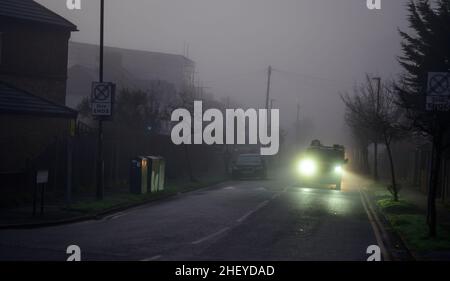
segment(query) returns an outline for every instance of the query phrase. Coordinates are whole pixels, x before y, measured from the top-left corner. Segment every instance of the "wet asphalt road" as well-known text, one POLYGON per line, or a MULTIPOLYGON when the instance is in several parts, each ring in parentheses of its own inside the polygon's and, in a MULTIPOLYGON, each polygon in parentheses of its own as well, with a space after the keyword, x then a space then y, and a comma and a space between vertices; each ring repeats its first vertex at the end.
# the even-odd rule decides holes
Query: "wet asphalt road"
POLYGON ((112 215, 96 221, 88 221, 62 226, 25 230, 0 230, 0 260, 67 260, 66 248, 73 244, 80 246, 82 260, 296 260, 367 260, 366 248, 377 243, 358 191, 340 192, 322 188, 305 188, 273 181, 243 181, 227 182, 213 187, 184 194, 112 215))

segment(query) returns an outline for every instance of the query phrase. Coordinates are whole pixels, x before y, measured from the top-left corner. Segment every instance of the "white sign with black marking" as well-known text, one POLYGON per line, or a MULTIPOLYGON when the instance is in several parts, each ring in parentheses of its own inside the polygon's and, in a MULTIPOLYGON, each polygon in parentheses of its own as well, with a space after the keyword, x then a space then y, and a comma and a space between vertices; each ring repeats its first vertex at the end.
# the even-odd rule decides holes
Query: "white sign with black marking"
POLYGON ((450 73, 446 72, 428 72, 427 93, 425 105, 425 109, 428 111, 450 111, 450 73))
POLYGON ((108 117, 112 115, 112 111, 114 96, 115 86, 113 83, 105 82, 93 82, 92 85, 91 101, 92 113, 93 116, 101 116, 108 117))

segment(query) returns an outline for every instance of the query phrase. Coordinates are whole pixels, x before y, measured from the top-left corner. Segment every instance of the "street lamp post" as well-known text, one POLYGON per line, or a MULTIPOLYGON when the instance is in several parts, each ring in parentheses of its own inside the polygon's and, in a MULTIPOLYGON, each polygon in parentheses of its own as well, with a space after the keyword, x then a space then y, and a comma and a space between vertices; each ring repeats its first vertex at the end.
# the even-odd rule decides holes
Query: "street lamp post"
POLYGON ((266 95, 265 108, 268 109, 269 109, 270 89, 271 83, 272 67, 270 66, 268 67, 267 78, 267 84, 266 95))
MULTIPOLYGON (((97 159, 97 169, 96 196, 97 200, 102 200, 104 195, 104 173, 103 150, 103 121, 101 115, 98 118, 98 136, 97 159)), ((99 82, 103 82, 103 71, 104 49, 104 0, 101 0, 100 5, 100 48, 99 46, 100 51, 99 64, 99 82)))
MULTIPOLYGON (((378 141, 378 136, 375 136, 374 149, 374 180, 377 181, 378 181, 378 141)), ((373 80, 376 81, 377 81, 377 85, 376 104, 376 114, 377 114, 376 118, 378 119, 379 110, 380 104, 380 98, 381 82, 381 78, 379 77, 374 77, 373 80)))

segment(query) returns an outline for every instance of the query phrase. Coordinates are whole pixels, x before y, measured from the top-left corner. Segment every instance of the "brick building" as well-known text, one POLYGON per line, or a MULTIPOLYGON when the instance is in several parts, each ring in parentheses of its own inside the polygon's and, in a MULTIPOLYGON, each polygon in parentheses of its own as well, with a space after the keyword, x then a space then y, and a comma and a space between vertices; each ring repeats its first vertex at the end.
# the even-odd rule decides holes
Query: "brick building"
MULTIPOLYGON (((0 0, 0 156, 0 192, 17 187, 17 179, 22 180, 22 175, 29 165, 46 165, 40 160, 54 141, 58 139, 64 139, 69 133, 70 124, 77 118, 77 112, 65 106, 68 53, 68 42, 72 32, 77 30, 75 25, 41 5, 31 0, 0 0)), ((19 185, 25 188, 27 185, 23 183, 19 185)))

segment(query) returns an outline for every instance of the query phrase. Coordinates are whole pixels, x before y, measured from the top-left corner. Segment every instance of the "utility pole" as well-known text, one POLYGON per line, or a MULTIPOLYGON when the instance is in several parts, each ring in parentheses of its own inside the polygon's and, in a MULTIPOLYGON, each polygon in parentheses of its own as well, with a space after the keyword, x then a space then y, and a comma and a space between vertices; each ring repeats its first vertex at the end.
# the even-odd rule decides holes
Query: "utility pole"
POLYGON ((201 78, 197 77, 197 84, 196 89, 195 96, 194 100, 200 99, 201 101, 201 94, 202 96, 201 88, 201 84, 200 79, 201 78))
POLYGON ((270 109, 273 109, 273 105, 276 100, 274 99, 270 99, 270 109))
MULTIPOLYGON (((378 136, 375 136, 374 145, 374 181, 378 181, 378 142, 378 136)), ((373 80, 377 81, 377 86, 376 105, 376 110, 377 118, 378 118, 380 103, 380 96, 381 82, 381 78, 379 77, 374 77, 373 80)))
MULTIPOLYGON (((272 111, 271 110, 273 109, 273 105, 276 100, 272 98, 270 100, 270 107, 268 109, 268 117, 270 121, 271 119, 271 115, 272 111)), ((271 130, 270 132, 271 128, 269 124, 269 131, 268 131, 270 134, 271 130)))
POLYGON ((298 146, 300 141, 300 104, 301 103, 297 102, 297 107, 296 124, 296 143, 297 141, 296 145, 298 146))
MULTIPOLYGON (((196 93, 197 91, 195 78, 198 73, 199 72, 194 71, 192 76, 191 87, 190 86, 191 90, 190 98, 192 98, 192 103, 196 98, 196 93)), ((199 82, 199 79, 198 80, 199 82)))
MULTIPOLYGON (((102 200, 104 196, 104 173, 103 150, 103 121, 101 115, 98 118, 98 136, 97 159, 97 169, 96 196, 97 200, 102 200)), ((103 75, 104 53, 104 0, 101 0, 100 5, 100 47, 99 70, 99 83, 103 82, 103 75)))
POLYGON ((269 109, 269 102, 270 90, 271 80, 272 68, 269 64, 268 71, 267 87, 266 98, 265 108, 268 109, 269 109))
MULTIPOLYGON (((230 153, 229 146, 225 141, 224 163, 225 173, 225 175, 228 177, 230 174, 230 164, 232 153, 230 153)), ((230 108, 230 98, 228 95, 226 99, 225 112, 226 110, 226 109, 230 108)), ((226 134, 225 137, 226 139, 226 134)))

